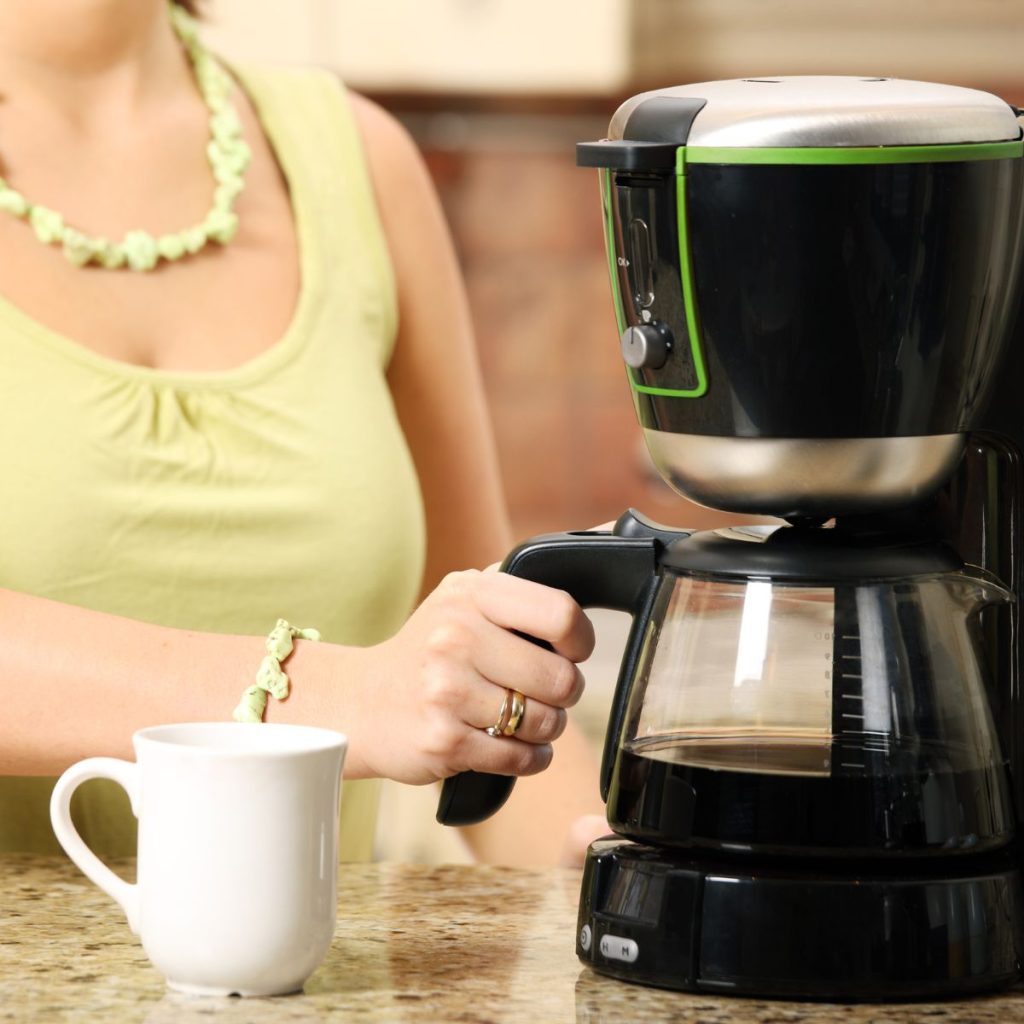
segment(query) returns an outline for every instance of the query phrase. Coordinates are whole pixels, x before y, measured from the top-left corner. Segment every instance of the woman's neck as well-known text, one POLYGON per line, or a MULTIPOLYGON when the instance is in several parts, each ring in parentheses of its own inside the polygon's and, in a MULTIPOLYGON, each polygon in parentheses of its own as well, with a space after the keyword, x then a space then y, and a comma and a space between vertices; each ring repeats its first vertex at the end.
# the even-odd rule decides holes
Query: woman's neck
POLYGON ((141 105, 148 97, 190 77, 187 63, 171 27, 165 0, 13 0, 0 1, 0 101, 28 93, 71 120, 82 120, 90 111, 101 116, 141 105))

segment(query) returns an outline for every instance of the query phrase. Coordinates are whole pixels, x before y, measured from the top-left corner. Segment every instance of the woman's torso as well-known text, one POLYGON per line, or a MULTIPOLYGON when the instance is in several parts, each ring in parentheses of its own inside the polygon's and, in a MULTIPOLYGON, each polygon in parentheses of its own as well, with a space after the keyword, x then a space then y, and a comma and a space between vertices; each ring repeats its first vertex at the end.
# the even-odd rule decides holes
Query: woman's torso
MULTIPOLYGON (((201 373, 152 370, 110 358, 42 325, 10 302, 0 300, 0 417, 8 438, 0 459, 9 499, 0 505, 0 586, 163 625, 216 632, 264 634, 278 617, 316 627, 332 642, 361 645, 379 642, 401 626, 418 592, 424 553, 423 515, 415 474, 384 376, 395 331, 394 298, 386 250, 352 114, 339 85, 322 72, 246 72, 244 81, 291 190, 302 276, 299 298, 283 336, 235 368, 201 373)), ((45 780, 1 780, 0 785, 0 848, 44 848, 52 843, 45 814, 45 780)), ((124 808, 98 789, 78 810, 81 824, 101 852, 131 852, 124 808)), ((349 857, 368 854, 373 787, 349 784, 343 806, 343 850, 349 857)), ((258 300, 242 286, 232 300, 245 312, 258 300)), ((204 310, 196 308, 191 323, 201 332, 204 310)))

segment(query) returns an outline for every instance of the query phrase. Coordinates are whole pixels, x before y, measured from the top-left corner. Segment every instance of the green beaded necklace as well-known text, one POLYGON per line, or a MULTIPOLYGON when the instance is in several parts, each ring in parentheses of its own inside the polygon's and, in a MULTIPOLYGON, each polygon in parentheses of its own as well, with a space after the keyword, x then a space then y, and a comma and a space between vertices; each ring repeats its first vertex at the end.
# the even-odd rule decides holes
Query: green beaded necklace
POLYGON ((0 177, 0 209, 27 220, 42 243, 61 245, 65 257, 77 267, 92 263, 106 269, 152 270, 160 260, 175 261, 198 252, 211 241, 226 245, 234 236, 238 227, 238 218, 232 207, 244 186, 244 174, 251 157, 251 151, 242 136, 241 122, 229 98, 232 86, 229 76, 200 42, 196 22, 183 8, 168 2, 171 23, 190 60, 200 92, 209 112, 210 139, 206 152, 215 182, 213 204, 203 220, 179 232, 156 237, 143 230, 129 230, 119 243, 100 236, 91 236, 66 224, 60 213, 44 206, 32 203, 0 177))

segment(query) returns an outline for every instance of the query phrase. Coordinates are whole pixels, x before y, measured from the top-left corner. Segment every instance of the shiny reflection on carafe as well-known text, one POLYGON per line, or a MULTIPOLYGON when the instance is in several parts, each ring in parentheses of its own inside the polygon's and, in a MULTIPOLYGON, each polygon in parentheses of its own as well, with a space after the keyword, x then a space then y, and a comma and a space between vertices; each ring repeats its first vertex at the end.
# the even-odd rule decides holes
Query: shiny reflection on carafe
POLYGON ((643 757, 735 770, 827 775, 832 737, 834 600, 833 589, 780 587, 767 580, 727 583, 680 576, 668 596, 658 637, 644 654, 650 668, 633 693, 627 748, 643 757))

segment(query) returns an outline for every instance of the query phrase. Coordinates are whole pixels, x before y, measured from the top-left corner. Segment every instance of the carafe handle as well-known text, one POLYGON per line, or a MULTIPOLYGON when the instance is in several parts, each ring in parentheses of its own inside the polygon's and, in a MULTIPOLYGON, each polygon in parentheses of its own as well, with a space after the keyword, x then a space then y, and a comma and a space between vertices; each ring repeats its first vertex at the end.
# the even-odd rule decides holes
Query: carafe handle
MULTIPOLYGON (((528 540, 512 551, 501 566, 501 571, 566 591, 583 607, 602 607, 637 614, 644 605, 655 576, 664 533, 645 531, 637 536, 633 524, 645 522, 631 511, 619 519, 615 532, 577 532, 546 535, 528 540)), ((448 825, 470 825, 490 817, 506 802, 516 778, 470 771, 445 779, 436 816, 440 823, 448 825)), ((538 645, 548 646, 542 641, 526 637, 538 645)))

